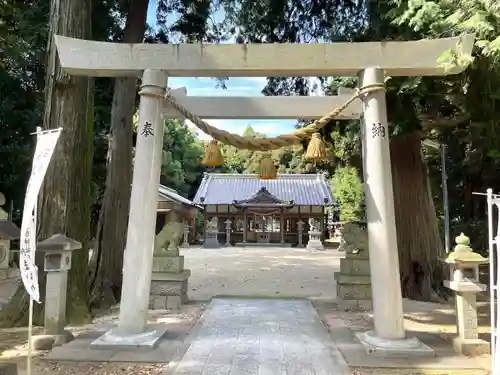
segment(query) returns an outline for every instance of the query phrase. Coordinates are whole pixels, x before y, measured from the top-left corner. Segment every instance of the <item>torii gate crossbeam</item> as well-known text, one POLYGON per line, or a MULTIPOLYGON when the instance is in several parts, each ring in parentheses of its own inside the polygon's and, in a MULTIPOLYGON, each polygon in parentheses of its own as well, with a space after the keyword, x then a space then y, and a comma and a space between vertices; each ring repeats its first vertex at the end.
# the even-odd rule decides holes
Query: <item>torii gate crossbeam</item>
MULTIPOLYGON (((137 44, 123 44, 88 41, 56 36, 55 41, 62 69, 71 74, 98 77, 142 76, 142 93, 139 111, 140 122, 136 147, 127 241, 124 257, 122 295, 118 328, 110 331, 94 342, 95 346, 138 346, 155 347, 162 335, 163 331, 146 326, 151 278, 156 210, 163 141, 163 111, 172 114, 161 99, 165 92, 168 77, 187 77, 358 76, 361 87, 383 84, 386 76, 437 76, 460 73, 466 68, 460 65, 446 72, 437 59, 449 49, 457 53, 471 54, 475 36, 465 35, 460 37, 431 40, 410 41, 318 44, 193 45, 137 44)), ((370 351, 385 354, 421 354, 433 351, 415 339, 407 339, 404 328, 397 245, 385 93, 379 91, 364 94, 362 136, 365 189, 375 330, 364 334, 360 338, 370 351)), ((219 116, 216 110, 207 108, 210 99, 184 99, 188 105, 199 102, 201 115, 219 116)), ((281 98, 252 99, 266 116, 271 113, 270 106, 281 98)), ((225 108, 226 117, 239 115, 225 108)), ((280 113, 286 118, 287 110, 280 113)), ((245 119, 252 114, 244 113, 245 119)))

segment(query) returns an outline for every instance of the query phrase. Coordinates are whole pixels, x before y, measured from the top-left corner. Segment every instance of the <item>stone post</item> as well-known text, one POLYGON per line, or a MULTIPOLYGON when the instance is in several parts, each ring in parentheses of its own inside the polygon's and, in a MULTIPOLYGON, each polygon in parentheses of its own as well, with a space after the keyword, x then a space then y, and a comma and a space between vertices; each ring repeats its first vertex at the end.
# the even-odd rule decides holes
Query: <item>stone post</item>
POLYGON ((284 235, 285 231, 285 223, 283 211, 282 210, 280 217, 280 241, 282 244, 285 243, 284 235))
POLYGON ((247 241, 247 234, 248 220, 246 212, 244 213, 243 224, 243 243, 246 243, 247 241))
MULTIPOLYGON (((395 219, 389 143, 389 133, 387 119, 385 91, 376 91, 366 94, 363 99, 364 121, 362 128, 363 166, 366 209, 373 304, 374 330, 363 334, 361 339, 370 353, 382 355, 406 355, 417 354, 421 343, 417 340, 405 340, 406 335, 404 325, 395 219)), ((375 85, 384 85, 385 76, 383 70, 375 68, 367 68, 359 74, 360 87, 369 87, 375 85)))
POLYGON ((225 223, 226 239, 226 241, 225 246, 230 247, 231 245, 230 241, 231 233, 231 227, 232 221, 229 219, 228 219, 223 223, 225 223))
POLYGON ((143 72, 141 88, 142 93, 139 108, 139 120, 136 145, 126 247, 124 252, 123 279, 118 327, 108 332, 103 336, 92 343, 93 346, 121 346, 156 347, 164 332, 155 327, 147 327, 147 322, 154 248, 158 190, 162 157, 164 122, 161 116, 164 106, 164 95, 167 82, 167 76, 163 71, 147 69, 143 72))
POLYGON ((181 247, 185 248, 189 247, 189 235, 190 229, 191 227, 186 223, 184 223, 183 232, 183 241, 181 247))
POLYGON ((33 347, 37 350, 48 350, 54 345, 61 345, 73 339, 72 335, 69 331, 65 331, 66 318, 67 285, 68 277, 68 273, 71 267, 71 262, 72 252, 82 248, 81 243, 76 241, 61 234, 56 234, 37 244, 37 251, 44 252, 44 269, 47 274, 46 279, 46 287, 44 307, 44 335, 35 336, 33 339, 33 347))
POLYGON ((297 247, 302 248, 304 247, 303 242, 303 230, 305 222, 304 222, 301 220, 300 219, 297 223, 298 238, 298 242, 297 247))

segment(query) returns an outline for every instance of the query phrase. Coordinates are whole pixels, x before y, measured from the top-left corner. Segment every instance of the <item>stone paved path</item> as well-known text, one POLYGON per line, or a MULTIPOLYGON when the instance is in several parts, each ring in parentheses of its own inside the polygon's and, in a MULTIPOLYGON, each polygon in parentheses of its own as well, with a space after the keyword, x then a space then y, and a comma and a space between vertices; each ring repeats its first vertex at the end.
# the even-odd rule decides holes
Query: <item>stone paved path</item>
POLYGON ((311 303, 305 300, 263 300, 213 299, 202 318, 200 327, 190 346, 175 371, 173 375, 345 375, 350 374, 345 363, 311 303))

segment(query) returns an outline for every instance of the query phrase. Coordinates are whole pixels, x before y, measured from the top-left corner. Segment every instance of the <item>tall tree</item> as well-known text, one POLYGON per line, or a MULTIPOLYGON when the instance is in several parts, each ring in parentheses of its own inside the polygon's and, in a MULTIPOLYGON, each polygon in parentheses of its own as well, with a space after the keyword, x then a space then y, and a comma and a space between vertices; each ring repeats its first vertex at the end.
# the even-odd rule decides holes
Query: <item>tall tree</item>
MULTIPOLYGON (((412 142, 411 147, 394 149, 393 158, 395 204, 398 208, 397 218, 398 242, 402 267, 401 279, 407 287, 403 291, 405 295, 415 298, 429 300, 433 295, 431 286, 436 287, 440 284, 440 266, 437 260, 438 252, 442 250, 437 221, 427 178, 427 171, 421 155, 419 136, 422 125, 418 115, 422 105, 417 102, 423 97, 415 95, 411 79, 393 79, 389 82, 388 105, 390 109, 389 118, 393 136, 402 135, 407 142, 412 142), (425 239, 414 234, 413 222, 407 218, 416 216, 418 221, 427 223, 425 239), (417 173, 402 173, 409 160, 413 160, 417 173), (413 200, 402 192, 409 187, 414 191, 413 200), (409 258, 416 267, 407 267, 409 258)), ((281 1, 269 3, 262 2, 258 4, 244 0, 225 0, 228 16, 237 28, 237 41, 242 42, 264 42, 269 43, 286 42, 337 41, 362 41, 418 38, 422 35, 407 27, 401 27, 392 24, 386 17, 395 7, 385 2, 359 2, 335 0, 329 1, 281 1)), ((265 95, 307 95, 309 91, 309 81, 301 77, 284 79, 279 77, 268 78, 268 84, 264 91, 265 95)), ((326 140, 336 145, 347 136, 356 140, 351 134, 353 130, 359 131, 359 127, 346 127, 335 121, 323 131, 326 140)), ((355 162, 360 158, 343 156, 355 162)), ((391 147, 396 147, 396 142, 392 142, 391 147)), ((331 165, 325 165, 326 169, 331 169, 331 165)), ((352 150, 358 152, 358 148, 352 150)))
MULTIPOLYGON (((95 246, 96 258, 96 265, 91 286, 92 299, 93 305, 105 308, 118 301, 121 294, 123 254, 125 246, 129 208, 132 173, 133 129, 132 124, 134 112, 136 107, 137 87, 137 77, 125 77, 115 79, 111 116, 111 124, 108 139, 107 174, 104 194, 99 219, 95 246)), ((127 5, 125 26, 122 39, 122 43, 139 43, 143 41, 146 29, 146 21, 148 6, 148 0, 129 0, 127 5)))
MULTIPOLYGON (((43 123, 43 130, 63 127, 62 134, 46 176, 39 199, 38 239, 45 239, 55 234, 62 233, 82 243, 82 249, 74 252, 72 259, 72 268, 69 279, 68 291, 72 298, 68 299, 69 321, 88 321, 90 314, 87 281, 88 247, 90 236, 90 186, 91 180, 93 105, 92 101, 93 89, 92 80, 86 77, 70 76, 60 68, 53 37, 55 34, 89 40, 90 36, 92 4, 91 0, 61 0, 51 2, 47 51, 47 65, 45 83, 45 109, 43 123)), ((23 286, 20 286, 15 295, 3 311, 2 326, 8 326, 25 322, 27 317, 28 298, 23 286)), ((40 295, 44 296, 44 276, 43 257, 38 256, 36 260, 39 268, 40 295)), ((38 312, 35 316, 35 322, 41 322, 41 308, 37 308, 38 312)))

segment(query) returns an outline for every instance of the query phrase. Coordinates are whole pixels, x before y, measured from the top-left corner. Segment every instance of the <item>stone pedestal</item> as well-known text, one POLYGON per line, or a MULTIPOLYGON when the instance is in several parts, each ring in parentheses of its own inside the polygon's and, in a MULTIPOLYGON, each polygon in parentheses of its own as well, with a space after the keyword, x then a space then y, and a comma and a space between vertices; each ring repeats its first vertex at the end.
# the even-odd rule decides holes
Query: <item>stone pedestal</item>
POLYGON ((269 244, 270 242, 270 233, 266 232, 261 232, 257 233, 257 242, 261 244, 269 244))
POLYGON ((324 246, 321 240, 321 234, 323 234, 319 231, 309 231, 308 233, 309 237, 307 247, 308 250, 315 250, 320 251, 324 250, 324 246))
POLYGON ((179 255, 178 249, 174 249, 168 251, 164 250, 161 254, 155 255, 153 259, 153 268, 150 295, 150 309, 179 309, 183 303, 187 302, 188 279, 191 273, 190 270, 184 269, 184 256, 179 255))
POLYGON ((478 332, 478 322, 476 298, 476 292, 458 292, 456 296, 457 324, 458 337, 453 338, 453 346, 456 351, 464 355, 473 357, 491 353, 490 352, 490 345, 486 340, 479 339, 478 332))
POLYGON ((357 253, 347 252, 345 258, 340 260, 340 272, 336 272, 334 277, 336 281, 337 299, 340 307, 344 309, 355 310, 372 310, 372 295, 370 270, 369 253, 365 250, 361 250, 357 253))
POLYGON ((345 258, 340 260, 340 272, 335 273, 337 297, 338 304, 342 309, 357 310, 372 310, 372 297, 370 265, 368 247, 367 231, 362 227, 363 223, 346 223, 343 228, 341 241, 339 250, 345 252, 345 258))
POLYGON ((220 248, 221 246, 218 240, 218 232, 216 231, 207 231, 206 233, 206 237, 203 244, 203 247, 206 248, 212 249, 213 248, 220 248))

